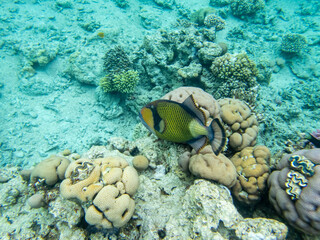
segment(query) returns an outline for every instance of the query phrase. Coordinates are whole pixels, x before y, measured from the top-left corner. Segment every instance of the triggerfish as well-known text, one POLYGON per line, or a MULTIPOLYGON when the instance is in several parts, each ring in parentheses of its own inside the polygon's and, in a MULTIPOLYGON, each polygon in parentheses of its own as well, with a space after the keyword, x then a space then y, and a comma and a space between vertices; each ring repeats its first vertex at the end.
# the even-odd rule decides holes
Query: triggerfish
POLYGON ((139 115, 142 122, 151 132, 155 134, 158 138, 178 143, 188 143, 197 153, 210 142, 213 151, 217 156, 222 150, 226 143, 226 133, 219 119, 215 118, 208 127, 206 125, 206 118, 204 112, 195 104, 195 100, 191 94, 182 104, 171 100, 157 100, 148 104, 142 108, 139 115))

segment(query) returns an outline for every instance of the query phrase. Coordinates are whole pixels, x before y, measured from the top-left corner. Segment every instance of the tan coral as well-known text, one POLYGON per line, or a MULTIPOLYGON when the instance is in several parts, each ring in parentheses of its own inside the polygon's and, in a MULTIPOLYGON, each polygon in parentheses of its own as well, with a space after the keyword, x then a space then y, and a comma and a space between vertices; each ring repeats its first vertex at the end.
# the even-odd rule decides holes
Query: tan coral
POLYGON ((235 167, 229 159, 222 154, 219 154, 217 157, 212 151, 211 146, 207 146, 197 154, 193 151, 191 154, 191 157, 189 161, 189 169, 191 173, 197 176, 207 179, 216 181, 230 188, 235 184, 237 177, 237 173, 235 167))
POLYGON ((192 87, 182 87, 175 89, 172 91, 163 96, 162 99, 166 99, 174 101, 181 103, 192 94, 194 98, 196 103, 203 111, 209 123, 210 119, 219 118, 220 118, 220 108, 218 102, 209 94, 204 91, 200 88, 192 87))
POLYGON ((45 183, 49 185, 53 185, 59 180, 65 179, 64 178, 64 176, 66 169, 70 163, 70 161, 66 158, 54 155, 53 155, 37 164, 36 167, 32 170, 30 178, 31 181, 35 181, 35 180, 40 178, 45 179, 45 183))
POLYGON ((232 189, 233 195, 240 201, 245 203, 250 204, 257 202, 260 198, 266 187, 266 182, 270 171, 269 166, 270 156, 270 152, 268 148, 264 146, 256 146, 254 147, 248 147, 244 148, 241 152, 236 153, 231 159, 231 160, 236 167, 239 176, 235 184, 232 189))
POLYGON ((229 132, 229 144, 234 150, 239 151, 249 146, 255 146, 256 140, 258 133, 258 122, 256 117, 246 103, 237 99, 225 98, 218 100, 221 108, 221 118, 223 122, 227 124, 229 132))
POLYGON ((66 172, 66 179, 60 184, 60 190, 63 197, 70 199, 79 199, 86 213, 85 218, 88 223, 99 228, 104 228, 121 227, 129 221, 133 214, 135 206, 134 200, 131 198, 137 190, 139 185, 139 179, 137 171, 131 166, 128 163, 124 158, 116 156, 99 158, 93 160, 85 159, 80 159, 70 164, 66 172))

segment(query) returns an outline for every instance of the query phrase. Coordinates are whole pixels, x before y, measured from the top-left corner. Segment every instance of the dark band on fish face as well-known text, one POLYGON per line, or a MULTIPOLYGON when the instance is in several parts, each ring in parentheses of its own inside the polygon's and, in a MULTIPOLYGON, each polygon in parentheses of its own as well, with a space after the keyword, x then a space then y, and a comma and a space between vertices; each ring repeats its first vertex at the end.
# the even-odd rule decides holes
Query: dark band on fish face
POLYGON ((152 112, 154 123, 154 129, 159 132, 162 133, 165 129, 165 125, 164 121, 160 116, 157 111, 156 106, 158 105, 154 104, 149 105, 148 107, 152 112))

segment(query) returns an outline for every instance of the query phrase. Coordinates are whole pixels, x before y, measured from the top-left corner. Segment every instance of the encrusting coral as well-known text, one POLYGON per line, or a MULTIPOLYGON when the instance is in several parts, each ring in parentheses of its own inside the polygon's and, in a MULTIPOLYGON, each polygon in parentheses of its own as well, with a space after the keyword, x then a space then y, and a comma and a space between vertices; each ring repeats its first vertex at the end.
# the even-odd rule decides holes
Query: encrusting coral
POLYGON ((319 211, 320 205, 320 151, 319 147, 314 149, 302 150, 289 154, 285 155, 277 165, 277 170, 273 171, 268 179, 269 193, 269 199, 271 203, 277 211, 280 214, 294 227, 308 234, 320 235, 320 213, 319 211))
POLYGON ((136 191, 139 185, 139 180, 137 172, 133 167, 129 166, 127 161, 120 157, 106 157, 92 160, 88 159, 80 159, 70 164, 65 174, 66 179, 60 184, 60 191, 63 197, 70 199, 77 199, 82 205, 85 211, 85 218, 88 223, 99 228, 104 228, 121 227, 127 223, 131 218, 134 212, 135 204, 132 198, 136 191))
POLYGON ((257 146, 253 147, 247 147, 242 150, 234 155, 231 159, 236 168, 238 175, 237 183, 233 186, 232 191, 233 195, 240 201, 249 204, 256 203, 260 198, 262 194, 266 188, 266 184, 269 174, 269 170, 270 152, 268 148, 264 146, 257 146))
POLYGON ((242 101, 237 99, 226 98, 224 99, 219 99, 218 101, 220 105, 221 109, 221 117, 223 121, 227 126, 227 132, 229 132, 229 143, 230 147, 237 151, 239 151, 249 146, 255 146, 256 140, 258 133, 258 124, 256 116, 252 112, 246 103, 242 101))

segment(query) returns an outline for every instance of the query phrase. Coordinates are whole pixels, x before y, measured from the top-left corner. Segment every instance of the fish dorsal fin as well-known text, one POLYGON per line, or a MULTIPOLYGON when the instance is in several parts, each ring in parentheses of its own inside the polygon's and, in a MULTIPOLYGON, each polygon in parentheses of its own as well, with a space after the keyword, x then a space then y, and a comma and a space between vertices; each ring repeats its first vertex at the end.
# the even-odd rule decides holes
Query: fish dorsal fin
POLYGON ((188 111, 190 114, 195 115, 195 117, 199 119, 204 126, 206 126, 206 119, 205 114, 196 104, 193 95, 191 94, 182 104, 188 111))

